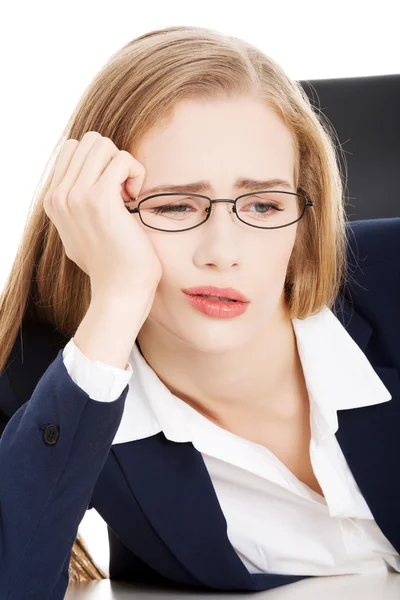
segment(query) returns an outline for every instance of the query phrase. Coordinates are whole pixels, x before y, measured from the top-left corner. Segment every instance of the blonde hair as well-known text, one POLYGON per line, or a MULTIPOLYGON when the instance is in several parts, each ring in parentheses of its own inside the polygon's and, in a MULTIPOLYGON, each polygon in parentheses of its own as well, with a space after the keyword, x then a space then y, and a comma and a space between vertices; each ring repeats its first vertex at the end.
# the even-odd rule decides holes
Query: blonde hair
MULTIPOLYGON (((149 129, 168 121, 177 102, 184 99, 209 99, 242 95, 256 95, 278 114, 292 133, 296 148, 295 182, 299 192, 303 192, 315 203, 298 223, 298 230, 285 281, 285 295, 290 316, 302 319, 317 312, 325 305, 332 306, 346 273, 346 233, 341 173, 335 145, 336 135, 328 120, 313 108, 301 84, 290 79, 273 59, 245 41, 206 28, 190 26, 176 26, 149 32, 129 42, 113 55, 95 77, 83 94, 46 166, 51 165, 51 171, 46 178, 43 174, 35 194, 13 265, 0 299, 0 372, 4 368, 25 313, 29 311, 36 322, 50 323, 69 339, 74 335, 88 308, 90 301, 90 278, 66 254, 57 230, 44 211, 43 200, 50 184, 61 145, 69 138, 80 140, 86 131, 96 131, 112 140, 119 149, 131 151, 149 129)), ((71 582, 105 578, 105 574, 97 567, 78 533, 72 549, 69 572, 71 582)))

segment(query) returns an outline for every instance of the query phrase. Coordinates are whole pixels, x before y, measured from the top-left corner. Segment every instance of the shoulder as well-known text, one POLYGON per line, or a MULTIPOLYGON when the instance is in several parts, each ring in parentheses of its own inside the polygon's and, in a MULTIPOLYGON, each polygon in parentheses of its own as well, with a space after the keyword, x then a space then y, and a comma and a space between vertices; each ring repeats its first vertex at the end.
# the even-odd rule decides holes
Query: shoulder
POLYGON ((346 223, 346 227, 348 243, 348 253, 349 263, 352 264, 359 261, 361 267, 382 263, 383 268, 387 265, 393 268, 397 265, 397 270, 400 278, 400 217, 386 218, 360 220, 346 223))
POLYGON ((400 351, 398 336, 400 324, 400 218, 373 219, 346 223, 348 235, 348 268, 345 283, 342 288, 345 297, 360 315, 370 323, 374 329, 378 331, 381 339, 398 359, 400 351))

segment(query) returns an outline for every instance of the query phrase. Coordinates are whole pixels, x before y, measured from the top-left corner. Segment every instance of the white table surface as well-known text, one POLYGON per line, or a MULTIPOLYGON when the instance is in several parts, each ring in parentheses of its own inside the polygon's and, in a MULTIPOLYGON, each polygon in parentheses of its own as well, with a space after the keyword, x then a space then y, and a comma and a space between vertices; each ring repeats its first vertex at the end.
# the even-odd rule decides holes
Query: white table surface
POLYGON ((343 575, 337 576, 315 577, 269 590, 258 592, 235 592, 231 593, 217 592, 207 592, 196 590, 164 589, 142 584, 134 584, 117 581, 103 580, 69 585, 65 600, 115 600, 131 598, 138 600, 155 600, 159 598, 178 598, 182 600, 195 597, 211 600, 230 598, 242 599, 253 597, 271 600, 284 600, 288 599, 303 600, 400 600, 400 574, 394 573, 362 575, 343 575))

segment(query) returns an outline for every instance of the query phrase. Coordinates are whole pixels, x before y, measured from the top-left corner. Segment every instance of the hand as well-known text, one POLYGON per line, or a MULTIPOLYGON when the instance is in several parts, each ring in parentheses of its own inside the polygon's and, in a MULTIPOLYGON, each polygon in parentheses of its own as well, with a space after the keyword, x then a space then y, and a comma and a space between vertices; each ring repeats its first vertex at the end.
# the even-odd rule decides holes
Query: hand
POLYGON ((101 136, 97 131, 86 132, 80 142, 71 138, 64 143, 59 156, 50 188, 44 199, 44 210, 56 227, 61 238, 67 256, 89 275, 93 290, 105 291, 111 288, 116 292, 137 294, 138 287, 146 286, 154 290, 162 276, 162 267, 153 246, 134 215, 128 212, 123 203, 138 196, 145 177, 145 168, 127 151, 119 150, 109 138, 101 136))

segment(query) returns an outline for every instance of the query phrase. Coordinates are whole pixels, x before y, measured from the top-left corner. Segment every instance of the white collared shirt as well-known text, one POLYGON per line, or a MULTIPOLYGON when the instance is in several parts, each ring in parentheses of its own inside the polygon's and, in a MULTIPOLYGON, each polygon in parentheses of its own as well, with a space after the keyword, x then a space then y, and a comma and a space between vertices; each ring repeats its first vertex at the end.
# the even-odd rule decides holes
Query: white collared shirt
POLYGON ((223 429, 169 391, 134 344, 126 370, 88 359, 70 339, 63 351, 64 363, 72 379, 96 401, 114 401, 129 383, 123 416, 112 444, 147 438, 162 431, 167 439, 176 442, 191 442, 202 455, 227 523, 228 539, 250 573, 274 573, 300 575, 328 575, 384 572, 391 568, 400 573, 400 556, 378 527, 354 479, 335 435, 338 428, 337 410, 366 406, 389 401, 392 397, 364 354, 329 308, 325 308, 317 314, 302 320, 292 319, 310 402, 310 423, 311 429, 310 456, 313 469, 324 497, 299 480, 268 448, 223 429))

